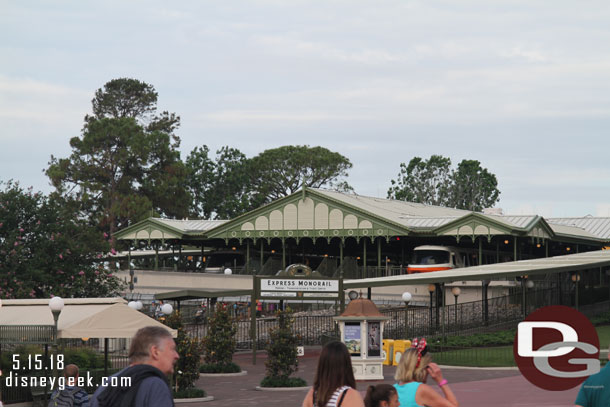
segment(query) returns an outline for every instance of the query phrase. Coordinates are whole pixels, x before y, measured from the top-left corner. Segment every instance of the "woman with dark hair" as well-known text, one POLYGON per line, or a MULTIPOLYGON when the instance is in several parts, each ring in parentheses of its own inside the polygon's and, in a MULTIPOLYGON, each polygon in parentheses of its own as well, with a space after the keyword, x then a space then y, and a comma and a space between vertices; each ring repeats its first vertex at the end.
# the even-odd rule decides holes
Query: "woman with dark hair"
POLYGON ((304 407, 364 407, 363 401, 359 392, 355 390, 356 385, 351 362, 351 357, 345 345, 341 342, 329 342, 322 350, 319 359, 314 381, 314 385, 305 398, 302 405, 304 407))

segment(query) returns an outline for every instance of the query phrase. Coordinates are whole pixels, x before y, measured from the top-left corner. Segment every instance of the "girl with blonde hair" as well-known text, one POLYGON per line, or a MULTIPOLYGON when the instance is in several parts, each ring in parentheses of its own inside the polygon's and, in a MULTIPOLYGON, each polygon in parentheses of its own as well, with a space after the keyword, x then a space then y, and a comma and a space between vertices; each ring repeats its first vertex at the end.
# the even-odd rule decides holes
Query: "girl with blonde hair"
POLYGON ((443 376, 440 367, 436 364, 432 362, 432 358, 428 350, 425 339, 418 340, 417 338, 413 340, 412 347, 405 352, 399 361, 395 376, 398 383, 394 385, 397 391, 400 407, 419 407, 423 406, 434 407, 458 407, 458 402, 447 381, 443 376), (444 396, 442 396, 430 386, 425 383, 429 375, 438 385, 442 391, 444 396))

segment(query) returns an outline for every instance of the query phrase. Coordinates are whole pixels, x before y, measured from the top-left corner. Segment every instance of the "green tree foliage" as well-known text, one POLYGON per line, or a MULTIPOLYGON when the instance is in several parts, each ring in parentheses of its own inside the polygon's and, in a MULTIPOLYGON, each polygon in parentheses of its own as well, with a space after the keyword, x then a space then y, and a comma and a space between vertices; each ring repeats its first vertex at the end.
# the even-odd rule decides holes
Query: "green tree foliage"
POLYGON ((188 171, 188 186, 193 199, 190 214, 208 219, 216 218, 229 219, 267 203, 295 192, 302 187, 327 187, 342 191, 353 190, 342 178, 347 176, 347 171, 353 165, 346 157, 322 147, 294 146, 285 146, 264 151, 258 155, 249 159, 237 149, 224 147, 216 152, 216 159, 211 159, 209 148, 205 145, 193 150, 187 158, 186 163, 188 171))
POLYGON ((225 146, 216 152, 216 157, 213 161, 209 156, 209 148, 205 145, 193 150, 187 158, 186 165, 188 176, 187 184, 192 198, 191 215, 208 219, 228 219, 238 216, 251 208, 250 199, 250 185, 248 173, 248 161, 245 155, 236 149, 225 146))
POLYGON ((178 389, 183 390, 193 388, 195 382, 199 377, 199 368, 202 352, 203 354, 203 344, 198 338, 189 336, 184 328, 181 316, 179 310, 164 318, 163 323, 173 329, 177 329, 178 333, 176 340, 176 350, 179 355, 179 358, 174 369, 174 373, 177 377, 178 389))
POLYGON ((233 355, 236 349, 236 339, 237 327, 235 322, 228 309, 221 304, 217 304, 214 314, 209 318, 207 335, 203 338, 204 356, 204 364, 217 366, 219 371, 224 371, 226 367, 232 364, 233 355))
POLYGON ((479 161, 473 160, 462 160, 458 165, 457 169, 451 169, 451 159, 438 155, 432 155, 427 161, 415 156, 407 165, 400 163, 400 171, 396 180, 391 180, 391 186, 388 191, 388 198, 440 206, 451 207, 479 212, 485 208, 492 207, 498 202, 500 192, 497 187, 497 177, 481 166, 479 161))
POLYGON ((269 334, 270 338, 266 348, 268 357, 265 362, 266 370, 266 378, 270 378, 281 381, 286 381, 291 375, 297 371, 298 367, 297 349, 299 338, 293 331, 293 327, 294 319, 291 311, 280 311, 277 313, 278 319, 278 327, 271 330, 269 334))
POLYGON ((442 206, 447 206, 450 200, 451 180, 451 159, 436 155, 432 155, 429 160, 424 160, 419 157, 414 157, 407 166, 403 163, 400 164, 400 172, 397 180, 391 180, 392 187, 388 190, 388 197, 394 199, 428 204, 442 206))
POLYGON ((42 194, 24 190, 16 183, 0 183, 3 188, 0 192, 0 298, 47 298, 53 295, 65 297, 101 297, 117 295, 122 287, 121 281, 100 265, 94 265, 101 253, 107 251, 108 245, 99 231, 71 212, 72 205, 56 195, 48 197, 42 194))
POLYGON ((347 176, 352 164, 349 159, 340 154, 329 150, 323 147, 311 147, 306 146, 286 146, 265 150, 251 160, 249 170, 255 201, 258 205, 272 201, 291 194, 303 187, 311 187, 315 188, 326 187, 341 191, 349 191, 353 189, 342 178, 347 176))
POLYGON ((180 119, 176 115, 165 112, 155 116, 158 95, 152 85, 133 79, 123 79, 111 80, 97 91, 92 102, 94 114, 86 116, 81 136, 70 139, 72 154, 67 158, 58 159, 52 156, 46 173, 59 194, 79 202, 81 213, 112 237, 117 229, 128 226, 129 221, 137 221, 150 215, 151 211, 167 217, 181 217, 186 216, 190 199, 185 187, 186 171, 178 150, 180 141, 174 132, 179 125, 180 119))
POLYGON ((462 209, 474 211, 480 211, 486 208, 492 207, 498 202, 500 193, 497 187, 498 183, 495 175, 491 173, 486 169, 481 167, 480 162, 475 160, 464 160, 458 164, 458 169, 452 173, 452 199, 451 206, 462 209))

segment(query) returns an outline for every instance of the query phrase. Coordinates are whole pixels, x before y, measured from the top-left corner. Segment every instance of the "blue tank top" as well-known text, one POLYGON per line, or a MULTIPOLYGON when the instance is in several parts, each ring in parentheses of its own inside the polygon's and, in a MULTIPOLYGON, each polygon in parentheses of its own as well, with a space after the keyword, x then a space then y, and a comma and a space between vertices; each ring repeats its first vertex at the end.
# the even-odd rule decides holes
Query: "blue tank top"
POLYGON ((424 407, 417 404, 415 399, 417 390, 421 383, 413 381, 402 385, 394 384, 395 389, 396 388, 400 405, 400 407, 424 407))

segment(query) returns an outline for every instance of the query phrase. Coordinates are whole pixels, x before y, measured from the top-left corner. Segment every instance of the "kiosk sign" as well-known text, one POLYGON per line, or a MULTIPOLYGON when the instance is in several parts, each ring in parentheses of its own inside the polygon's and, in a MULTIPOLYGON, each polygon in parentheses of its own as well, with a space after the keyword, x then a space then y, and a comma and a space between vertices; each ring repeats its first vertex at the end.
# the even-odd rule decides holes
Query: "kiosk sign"
POLYGON ((270 278, 260 279, 260 290, 266 292, 282 292, 291 291, 325 293, 338 293, 339 289, 339 280, 313 279, 302 279, 294 278, 295 279, 270 278))

